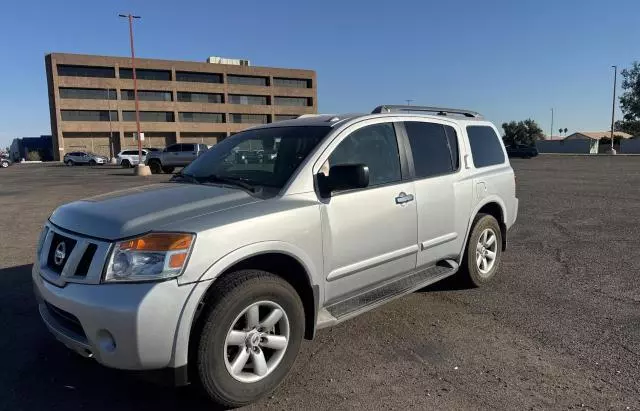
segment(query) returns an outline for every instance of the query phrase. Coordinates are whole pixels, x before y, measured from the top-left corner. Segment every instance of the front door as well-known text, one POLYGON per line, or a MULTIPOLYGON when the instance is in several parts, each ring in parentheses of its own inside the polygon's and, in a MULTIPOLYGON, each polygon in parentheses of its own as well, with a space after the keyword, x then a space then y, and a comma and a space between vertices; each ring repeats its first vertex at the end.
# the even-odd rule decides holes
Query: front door
POLYGON ((328 175, 331 166, 347 164, 364 164, 369 168, 370 182, 367 188, 334 193, 321 203, 324 261, 326 284, 326 300, 334 300, 360 289, 365 289, 375 284, 413 270, 416 265, 417 242, 416 231, 417 217, 413 183, 403 180, 403 168, 399 149, 394 124, 389 122, 383 123, 379 122, 363 126, 353 126, 338 137, 339 143, 327 158, 322 158, 319 172, 328 175))
POLYGON ((457 259, 463 245, 471 206, 472 180, 461 178, 462 173, 460 161, 458 133, 452 124, 416 120, 403 122, 408 137, 410 162, 414 165, 414 179, 418 217, 418 242, 420 249, 417 258, 417 267, 426 267, 444 259, 457 259))
POLYGON ((179 165, 186 165, 193 161, 197 157, 196 145, 191 143, 187 144, 182 144, 181 152, 179 158, 179 165))

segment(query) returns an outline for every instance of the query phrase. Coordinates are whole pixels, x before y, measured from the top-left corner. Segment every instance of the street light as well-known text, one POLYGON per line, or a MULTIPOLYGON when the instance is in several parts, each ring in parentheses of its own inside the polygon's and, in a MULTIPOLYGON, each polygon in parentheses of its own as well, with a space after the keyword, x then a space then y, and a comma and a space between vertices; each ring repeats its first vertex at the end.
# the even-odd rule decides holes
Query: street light
POLYGON ((612 108, 611 131, 610 137, 611 141, 611 154, 615 154, 614 145, 614 130, 615 108, 615 100, 616 92, 617 70, 617 66, 615 65, 610 66, 614 69, 614 73, 613 94, 612 108))
POLYGON ((139 165, 141 165, 142 153, 141 133, 139 115, 139 106, 137 84, 136 72, 135 63, 134 42, 133 31, 133 19, 140 19, 142 16, 137 16, 130 14, 119 14, 118 16, 123 18, 127 18, 129 22, 130 46, 131 51, 132 69, 132 73, 134 92, 135 109, 136 127, 137 132, 138 144, 139 165))
POLYGON ((554 108, 551 108, 551 122, 550 135, 549 137, 552 141, 553 139, 553 133, 554 115, 554 108))
POLYGON ((404 100, 406 101, 408 106, 410 106, 413 101, 412 99, 406 99, 408 100, 404 100))

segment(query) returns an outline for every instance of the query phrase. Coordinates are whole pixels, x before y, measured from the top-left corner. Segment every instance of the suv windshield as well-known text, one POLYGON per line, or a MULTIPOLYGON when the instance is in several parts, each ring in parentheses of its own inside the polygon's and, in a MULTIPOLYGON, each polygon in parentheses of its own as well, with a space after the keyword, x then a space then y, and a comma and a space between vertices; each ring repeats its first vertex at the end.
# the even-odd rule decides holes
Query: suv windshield
POLYGON ((222 182, 239 181, 254 186, 264 186, 282 188, 302 162, 328 133, 332 127, 324 126, 294 126, 290 127, 267 128, 248 130, 237 134, 217 144, 194 161, 184 169, 182 174, 193 177, 200 182, 222 182))

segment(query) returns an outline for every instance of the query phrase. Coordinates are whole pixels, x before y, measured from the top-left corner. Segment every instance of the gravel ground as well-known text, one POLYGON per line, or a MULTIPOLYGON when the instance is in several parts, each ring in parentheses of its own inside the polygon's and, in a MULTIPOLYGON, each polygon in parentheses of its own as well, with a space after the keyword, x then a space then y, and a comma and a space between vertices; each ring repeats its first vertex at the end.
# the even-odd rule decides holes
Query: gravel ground
MULTIPOLYGON (((640 253, 638 246, 640 226, 640 157, 541 156, 532 160, 512 160, 517 177, 520 214, 510 236, 499 279, 484 289, 459 289, 449 281, 426 288, 333 328, 320 331, 313 342, 305 342, 291 375, 272 396, 255 405, 253 409, 515 409, 640 409, 640 253)), ((87 409, 93 410, 212 409, 192 388, 168 389, 138 381, 126 372, 107 369, 71 353, 49 335, 38 317, 31 290, 30 271, 35 243, 42 223, 56 206, 78 198, 153 181, 165 181, 168 176, 154 176, 145 181, 121 169, 32 165, 16 165, 0 171, 0 297, 0 348, 3 370, 0 374, 0 410, 87 409)))

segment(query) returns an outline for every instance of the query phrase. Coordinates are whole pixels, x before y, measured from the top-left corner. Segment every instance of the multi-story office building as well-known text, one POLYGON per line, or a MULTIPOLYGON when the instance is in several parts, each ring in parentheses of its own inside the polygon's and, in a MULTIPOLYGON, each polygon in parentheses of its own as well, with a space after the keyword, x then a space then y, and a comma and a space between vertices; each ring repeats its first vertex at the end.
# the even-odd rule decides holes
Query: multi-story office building
MULTIPOLYGON (((141 130, 145 136, 144 147, 162 147, 177 142, 191 142, 214 144, 219 140, 253 125, 294 118, 302 114, 317 113, 316 75, 314 71, 250 66, 246 60, 237 61, 238 64, 225 64, 159 60, 153 59, 136 59, 136 70, 141 130)), ((91 151, 108 156, 123 149, 137 147, 133 85, 131 58, 52 53, 45 56, 48 86, 54 159, 59 160, 69 151, 91 151)), ((231 60, 210 58, 209 61, 234 62, 231 60)))

